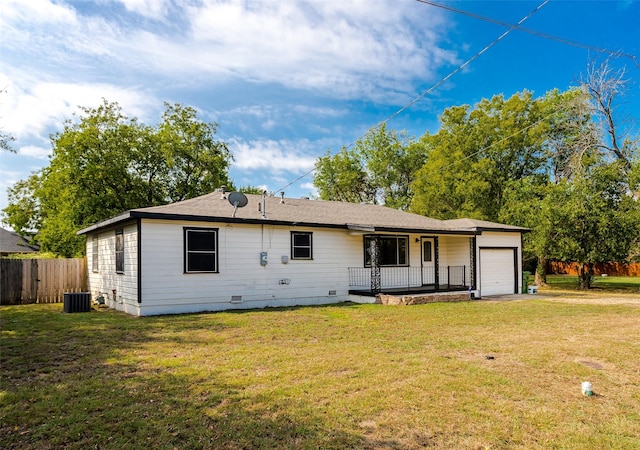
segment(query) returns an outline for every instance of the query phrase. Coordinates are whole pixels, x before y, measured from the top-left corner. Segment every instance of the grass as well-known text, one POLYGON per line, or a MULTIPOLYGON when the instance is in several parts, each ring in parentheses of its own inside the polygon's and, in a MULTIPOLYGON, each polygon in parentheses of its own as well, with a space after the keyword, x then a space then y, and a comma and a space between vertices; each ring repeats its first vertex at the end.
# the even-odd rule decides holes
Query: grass
MULTIPOLYGON (((640 277, 616 276, 594 276, 592 284, 592 289, 601 291, 605 290, 609 293, 615 292, 626 293, 624 292, 640 294, 640 277)), ((577 276, 565 275, 547 275, 547 282, 550 288, 557 290, 573 290, 579 288, 579 280, 577 276)), ((529 279, 533 280, 533 276, 529 279)))
POLYGON ((331 306, 138 318, 107 310, 64 315, 61 304, 0 307, 1 338, 0 449, 185 449, 204 448, 227 449, 390 449, 447 448, 534 449, 538 448, 623 449, 640 448, 640 306, 632 304, 607 305, 568 303, 549 299, 502 302, 483 301, 401 307, 344 304, 331 306), (592 381, 595 396, 581 396, 581 381, 592 381))

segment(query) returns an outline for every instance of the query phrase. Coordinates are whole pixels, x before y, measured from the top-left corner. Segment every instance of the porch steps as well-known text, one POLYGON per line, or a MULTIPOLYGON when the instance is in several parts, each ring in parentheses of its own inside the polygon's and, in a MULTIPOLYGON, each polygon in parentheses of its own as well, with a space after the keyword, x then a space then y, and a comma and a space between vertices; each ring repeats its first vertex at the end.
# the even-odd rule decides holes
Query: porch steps
POLYGON ((450 302, 469 301, 471 298, 468 292, 457 292, 453 293, 411 294, 398 296, 390 294, 377 294, 375 304, 391 305, 414 305, 441 302, 450 302))

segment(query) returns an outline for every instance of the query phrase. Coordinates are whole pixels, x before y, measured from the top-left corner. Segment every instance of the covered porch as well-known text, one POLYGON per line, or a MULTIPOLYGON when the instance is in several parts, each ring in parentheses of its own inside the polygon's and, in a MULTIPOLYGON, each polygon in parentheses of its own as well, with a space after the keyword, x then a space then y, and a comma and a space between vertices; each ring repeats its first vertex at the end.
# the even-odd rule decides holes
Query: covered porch
POLYGON ((348 267, 349 293, 353 295, 368 296, 375 296, 380 293, 397 295, 470 291, 476 288, 476 266, 475 255, 476 239, 474 235, 394 234, 365 234, 363 239, 364 263, 361 267, 348 267))
POLYGON ((375 295, 379 293, 396 294, 410 294, 444 292, 468 291, 473 285, 471 267, 467 265, 459 266, 417 267, 349 267, 349 293, 356 295, 375 295))

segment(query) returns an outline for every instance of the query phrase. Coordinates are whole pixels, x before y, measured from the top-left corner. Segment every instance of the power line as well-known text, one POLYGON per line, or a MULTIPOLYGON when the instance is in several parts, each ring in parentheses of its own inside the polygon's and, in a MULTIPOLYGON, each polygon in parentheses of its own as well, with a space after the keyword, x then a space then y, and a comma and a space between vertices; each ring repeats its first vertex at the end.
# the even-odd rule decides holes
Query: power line
MULTIPOLYGON (((489 44, 439 80, 433 85, 394 113, 367 130, 362 137, 366 136, 374 130, 387 123, 423 98, 448 80, 454 75, 462 70, 472 62, 504 38, 514 30, 518 28, 518 26, 536 13, 550 1, 548 0, 543 0, 541 4, 531 11, 514 25, 510 25, 508 30, 507 30, 489 44)), ((290 186, 296 183, 310 174, 316 169, 314 168, 305 173, 276 191, 283 191, 290 186)), ((347 148, 354 146, 357 140, 345 147, 347 148)))
POLYGON ((631 59, 636 66, 640 67, 640 63, 638 63, 635 55, 593 46, 574 41, 564 38, 541 32, 488 17, 479 15, 468 11, 462 10, 428 0, 415 0, 421 3, 440 8, 456 13, 468 16, 477 19, 503 26, 508 27, 546 39, 552 40, 561 43, 590 50, 601 53, 606 53, 612 56, 619 57, 626 57, 631 59))

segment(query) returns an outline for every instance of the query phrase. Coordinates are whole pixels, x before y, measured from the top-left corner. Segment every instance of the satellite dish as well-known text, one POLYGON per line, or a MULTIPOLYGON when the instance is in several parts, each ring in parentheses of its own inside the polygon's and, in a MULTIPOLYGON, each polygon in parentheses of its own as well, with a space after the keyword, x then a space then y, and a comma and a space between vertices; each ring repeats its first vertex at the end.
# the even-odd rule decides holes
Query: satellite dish
POLYGON ((243 194, 239 192, 233 192, 228 195, 228 200, 230 204, 234 206, 234 210, 232 218, 233 216, 234 218, 236 213, 237 209, 237 208, 246 206, 248 204, 248 200, 246 196, 243 194))

